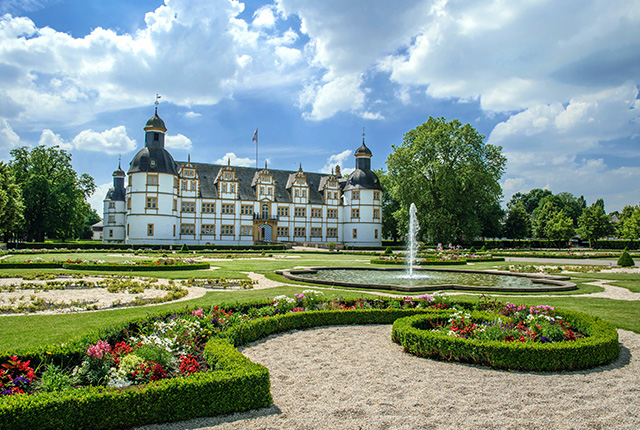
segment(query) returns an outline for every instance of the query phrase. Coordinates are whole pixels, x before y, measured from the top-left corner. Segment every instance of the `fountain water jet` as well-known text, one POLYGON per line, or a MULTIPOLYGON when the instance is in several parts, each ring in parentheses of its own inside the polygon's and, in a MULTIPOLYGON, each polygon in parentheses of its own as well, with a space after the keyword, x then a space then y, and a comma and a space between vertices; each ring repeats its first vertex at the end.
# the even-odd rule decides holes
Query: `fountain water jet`
POLYGON ((410 207, 409 232, 408 253, 407 257, 408 265, 408 278, 414 278, 413 267, 415 263, 417 253, 419 246, 418 242, 417 237, 419 226, 417 218, 417 208, 413 202, 410 207))

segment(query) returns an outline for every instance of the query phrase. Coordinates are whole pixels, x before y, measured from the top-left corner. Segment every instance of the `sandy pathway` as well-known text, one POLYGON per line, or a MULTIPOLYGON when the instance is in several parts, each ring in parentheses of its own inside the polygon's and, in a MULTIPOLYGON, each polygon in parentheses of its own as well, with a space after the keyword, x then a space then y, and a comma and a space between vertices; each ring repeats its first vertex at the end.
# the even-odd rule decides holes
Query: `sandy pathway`
POLYGON ((390 340, 391 327, 387 325, 326 327, 271 336, 242 350, 247 357, 266 366, 270 371, 274 405, 269 408, 225 416, 143 427, 148 430, 209 429, 478 429, 640 429, 640 335, 620 330, 622 354, 613 364, 586 371, 550 373, 532 373, 499 371, 483 367, 424 359, 407 354, 390 340))

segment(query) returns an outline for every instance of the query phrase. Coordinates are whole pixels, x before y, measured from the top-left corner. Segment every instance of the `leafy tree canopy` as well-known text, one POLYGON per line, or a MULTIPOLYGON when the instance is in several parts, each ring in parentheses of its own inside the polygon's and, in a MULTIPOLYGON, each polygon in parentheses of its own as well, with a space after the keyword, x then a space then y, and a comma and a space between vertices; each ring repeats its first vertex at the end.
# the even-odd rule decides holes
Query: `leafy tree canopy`
POLYGON ((506 237, 512 239, 521 239, 529 237, 531 234, 531 216, 526 210, 522 201, 517 201, 510 209, 507 216, 504 229, 506 237))
MULTIPOLYGON (((427 122, 406 133, 400 146, 392 145, 392 152, 387 159, 390 193, 400 206, 394 213, 396 220, 407 220, 411 203, 416 203, 421 232, 435 242, 464 242, 474 239, 482 234, 484 224, 501 199, 502 191, 498 181, 505 170, 506 159, 501 153, 501 147, 483 143, 483 137, 469 124, 463 124, 457 120, 448 121, 443 118, 430 117, 427 122)), ((406 232, 406 221, 401 226, 406 232)))
POLYGON ((594 247, 596 240, 607 235, 612 234, 614 230, 611 224, 609 216, 605 212, 603 206, 597 202, 589 207, 585 208, 578 220, 578 229, 577 231, 581 238, 589 240, 590 247, 594 247))
POLYGON ((5 241, 8 240, 8 236, 18 232, 23 219, 23 212, 24 208, 21 190, 15 180, 14 174, 5 163, 0 162, 0 231, 4 236, 5 241))
POLYGON ((58 147, 37 146, 31 150, 27 147, 16 148, 10 152, 13 157, 10 165, 17 182, 21 188, 25 206, 24 219, 24 230, 30 240, 43 241, 46 236, 64 239, 76 237, 81 233, 89 207, 85 199, 95 191, 95 185, 92 177, 87 174, 78 175, 71 165, 71 155, 58 147))

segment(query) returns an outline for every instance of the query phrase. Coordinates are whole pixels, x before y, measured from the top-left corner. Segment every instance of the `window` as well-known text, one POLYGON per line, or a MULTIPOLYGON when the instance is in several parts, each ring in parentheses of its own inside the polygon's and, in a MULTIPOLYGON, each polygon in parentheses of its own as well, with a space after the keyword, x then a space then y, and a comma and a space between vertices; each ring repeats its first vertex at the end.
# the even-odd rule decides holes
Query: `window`
POLYGON ((173 227, 173 235, 175 238, 176 234, 176 226, 175 224, 171 227, 173 227))
POLYGON ((173 201, 173 211, 177 211, 177 201, 175 198, 173 201))
POLYGON ((230 187, 230 193, 235 193, 235 185, 231 184, 230 187))
POLYGON ((222 187, 222 192, 225 193, 227 192, 227 184, 223 184, 222 187))
POLYGON ((215 225, 211 224, 203 224, 201 227, 201 234, 204 235, 208 235, 212 236, 215 235, 215 225))
POLYGON ((109 202, 108 207, 110 209, 115 209, 115 202, 109 202))
POLYGON ((232 204, 222 204, 221 206, 222 214, 234 214, 234 205, 232 204))
MULTIPOLYGON (((154 224, 148 224, 147 227, 147 235, 149 236, 153 236, 154 234, 154 224)), ((127 225, 127 229, 128 231, 128 227, 127 225)))
POLYGON ((222 225, 221 228, 221 235, 228 236, 233 236, 234 234, 234 226, 232 225, 222 225))
POLYGON ((146 202, 146 208, 150 208, 153 209, 157 208, 157 198, 155 197, 147 197, 146 202))
POLYGON ((260 187, 260 195, 264 195, 264 187, 260 187))
POLYGON ((359 209, 357 208, 353 208, 351 211, 351 218, 359 218, 360 216, 359 209))
POLYGON ((253 213, 253 206, 251 205, 242 205, 241 208, 241 214, 244 215, 252 215, 253 213))
POLYGON ((196 173, 192 170, 185 170, 184 172, 184 176, 189 177, 193 177, 195 174, 196 173))
POLYGON ((250 226, 241 226, 240 235, 245 236, 251 236, 252 234, 252 227, 250 226))
POLYGON ((297 217, 306 217, 306 208, 302 208, 296 207, 294 211, 294 216, 297 217))
POLYGON ((127 200, 127 209, 130 210, 131 210, 131 200, 130 196, 127 200))
POLYGON ((127 235, 128 237, 129 235, 129 224, 127 224, 127 229, 126 227, 127 235))
POLYGON ((306 235, 305 227, 294 227, 294 236, 297 237, 305 237, 306 235))
POLYGON ((295 197, 299 197, 299 190, 297 189, 295 189, 295 197))
POLYGON ((289 228, 287 227, 277 227, 277 236, 280 237, 288 237, 289 235, 289 228))
POLYGON ((158 175, 153 175, 149 174, 148 176, 147 174, 147 185, 158 185, 158 175))
POLYGON ((282 206, 277 208, 277 214, 278 216, 287 217, 289 216, 289 208, 287 207, 282 207, 282 206))
POLYGON ((111 228, 109 231, 109 236, 110 238, 113 237, 113 231, 111 228))
POLYGON ((373 212, 373 218, 376 219, 380 219, 380 209, 374 209, 373 212))
POLYGON ((115 216, 113 215, 109 215, 108 218, 108 224, 114 224, 115 222, 115 216))
POLYGON ((327 228, 327 237, 330 238, 337 238, 337 228, 327 228))
POLYGON ((186 190, 187 188, 187 181, 181 181, 181 188, 182 190, 186 190))
POLYGON ((306 190, 302 190, 302 197, 305 198, 306 198, 306 190))
POLYGON ((174 176, 174 183, 173 187, 177 189, 178 187, 179 189, 179 183, 178 178, 175 178, 174 176))
POLYGON ((191 191, 195 191, 196 187, 196 185, 195 181, 190 181, 191 188, 190 186, 191 191))
POLYGON ((154 132, 154 139, 152 140, 156 141, 159 141, 159 134, 158 132, 154 132))
POLYGON ((336 209, 328 209, 327 212, 327 217, 333 219, 338 218, 338 210, 336 209))
POLYGON ((182 202, 181 205, 181 212, 192 213, 196 212, 195 211, 195 203, 193 202, 182 202))
POLYGON ((181 224, 180 229, 180 231, 181 235, 193 235, 195 232, 194 224, 181 224))
POLYGON ((267 187, 267 193, 270 197, 272 194, 272 189, 271 187, 267 187))
POLYGON ((311 211, 311 217, 315 217, 317 218, 322 217, 322 209, 320 208, 312 208, 311 211))
POLYGON ((354 228, 352 232, 352 235, 353 239, 357 239, 357 229, 354 228))
POLYGON ((375 229, 374 232, 374 239, 378 239, 378 229, 375 229))
POLYGON ((269 205, 266 203, 264 203, 261 208, 261 218, 264 219, 269 219, 269 205))
POLYGON ((332 198, 337 199, 338 199, 338 192, 334 192, 334 197, 332 198))
POLYGON ((353 191, 352 194, 352 199, 355 200, 359 200, 360 198, 360 191, 353 191))
POLYGON ((205 202, 203 203, 202 204, 202 212, 205 213, 215 213, 215 203, 209 203, 205 202))
POLYGON ((378 191, 374 191, 373 194, 373 199, 376 200, 380 200, 380 192, 378 191))
POLYGON ((312 227, 311 230, 311 237, 322 237, 322 228, 318 228, 312 227))

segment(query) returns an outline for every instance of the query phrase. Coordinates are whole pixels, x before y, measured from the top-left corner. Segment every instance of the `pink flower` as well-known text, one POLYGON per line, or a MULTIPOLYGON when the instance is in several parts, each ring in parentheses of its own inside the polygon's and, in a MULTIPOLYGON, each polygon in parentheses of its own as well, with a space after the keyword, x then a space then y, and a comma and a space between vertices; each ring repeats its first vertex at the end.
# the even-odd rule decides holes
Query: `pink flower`
POLYGON ((91 345, 87 351, 87 355, 94 358, 101 359, 107 354, 111 351, 111 346, 106 342, 101 340, 95 345, 91 345))
POLYGON ((199 309, 191 311, 192 315, 196 316, 197 317, 202 318, 204 316, 204 312, 202 308, 199 308, 199 309))

